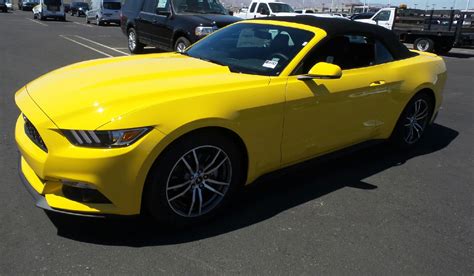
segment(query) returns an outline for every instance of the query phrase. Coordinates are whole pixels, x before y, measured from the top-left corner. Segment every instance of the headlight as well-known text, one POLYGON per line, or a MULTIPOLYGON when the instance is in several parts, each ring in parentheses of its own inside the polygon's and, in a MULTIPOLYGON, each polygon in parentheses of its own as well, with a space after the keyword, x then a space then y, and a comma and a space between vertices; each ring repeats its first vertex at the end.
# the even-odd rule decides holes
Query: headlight
POLYGON ((200 26, 195 28, 195 35, 198 36, 204 36, 210 34, 216 30, 217 30, 217 27, 206 27, 200 26))
POLYGON ((86 147, 107 148, 120 147, 125 147, 131 145, 152 129, 148 127, 146 128, 141 128, 120 130, 106 131, 97 131, 75 130, 62 130, 65 135, 69 141, 73 144, 77 146, 86 147))

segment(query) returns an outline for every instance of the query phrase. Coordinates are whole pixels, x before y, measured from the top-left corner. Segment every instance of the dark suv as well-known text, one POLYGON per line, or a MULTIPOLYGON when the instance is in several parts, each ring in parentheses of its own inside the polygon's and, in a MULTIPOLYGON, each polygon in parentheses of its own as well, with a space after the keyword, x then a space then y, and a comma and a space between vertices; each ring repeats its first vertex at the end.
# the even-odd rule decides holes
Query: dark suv
POLYGON ((242 19, 228 15, 226 10, 218 0, 127 0, 122 8, 121 21, 121 28, 128 38, 128 47, 131 53, 141 53, 145 45, 154 46, 163 50, 181 52, 194 42, 220 28, 242 19))
POLYGON ((72 2, 72 3, 70 8, 71 16, 77 15, 78 17, 84 15, 85 17, 87 11, 89 10, 89 6, 88 3, 82 2, 72 2))

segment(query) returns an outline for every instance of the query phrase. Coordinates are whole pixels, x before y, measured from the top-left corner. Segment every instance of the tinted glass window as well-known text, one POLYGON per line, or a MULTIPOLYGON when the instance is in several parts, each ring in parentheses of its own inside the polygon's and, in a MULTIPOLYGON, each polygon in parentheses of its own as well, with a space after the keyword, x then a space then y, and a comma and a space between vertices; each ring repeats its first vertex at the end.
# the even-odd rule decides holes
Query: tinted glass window
POLYGON ((169 7, 170 3, 169 5, 170 0, 158 0, 157 3, 156 10, 161 11, 169 11, 170 9, 170 5, 169 7))
POLYGON ((255 10, 255 8, 257 4, 255 1, 254 4, 253 2, 250 8, 250 12, 254 12, 255 10))
POLYGON ((285 12, 294 12, 294 11, 288 4, 280 3, 269 3, 271 9, 274 13, 285 12))
POLYGON ((318 62, 325 62, 338 65, 344 70, 370 66, 375 64, 375 42, 370 38, 365 36, 355 35, 347 35, 343 36, 338 36, 322 42, 320 46, 317 45, 315 49, 305 59, 299 73, 308 73, 312 66, 318 62))
POLYGON ((244 23, 227 27, 209 36, 198 42, 188 50, 185 54, 194 57, 223 65, 228 66, 231 71, 236 72, 251 74, 274 76, 279 74, 302 48, 312 39, 314 33, 303 30, 286 27, 261 24, 244 23))
MULTIPOLYGON (((45 0, 44 3, 44 4, 49 5, 59 5, 57 6, 61 5, 61 1, 59 0, 45 0)), ((33 0, 32 2, 34 2, 33 0)))
POLYGON ((218 0, 173 0, 173 6, 177 13, 198 13, 203 14, 207 13, 220 14, 227 14, 226 10, 218 0))
POLYGON ((137 0, 127 0, 124 4, 122 8, 124 10, 128 10, 135 11, 140 9, 142 5, 143 1, 137 0))
POLYGON ((103 8, 105 9, 116 10, 120 10, 121 8, 121 3, 119 2, 103 2, 103 8))
POLYGON ((266 3, 260 3, 258 7, 257 12, 261 14, 269 14, 269 9, 266 3))
POLYGON ((390 62, 394 60, 393 56, 392 55, 387 49, 380 41, 376 40, 375 45, 375 62, 376 64, 380 64, 390 62))
POLYGON ((374 19, 374 20, 379 21, 388 21, 390 18, 390 11, 381 11, 374 19))
MULTIPOLYGON (((156 13, 157 1, 158 0, 145 0, 142 11, 143 10, 145 12, 152 13, 156 13)), ((132 1, 134 0, 129 0, 132 1)))

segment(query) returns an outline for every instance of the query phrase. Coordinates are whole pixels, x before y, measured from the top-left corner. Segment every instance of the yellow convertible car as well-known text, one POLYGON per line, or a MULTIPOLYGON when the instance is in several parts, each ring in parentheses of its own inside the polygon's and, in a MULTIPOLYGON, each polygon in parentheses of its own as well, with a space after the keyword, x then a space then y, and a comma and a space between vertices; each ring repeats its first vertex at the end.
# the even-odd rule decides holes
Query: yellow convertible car
POLYGON ((78 63, 56 70, 31 82, 16 93, 15 100, 21 111, 15 129, 16 141, 21 154, 20 168, 22 180, 35 198, 39 207, 52 211, 89 216, 150 214, 160 221, 181 224, 194 223, 211 217, 223 208, 240 186, 250 183, 263 174, 318 156, 369 140, 386 139, 403 148, 416 145, 427 127, 434 119, 442 101, 442 91, 446 78, 446 67, 442 59, 433 54, 410 51, 400 43, 393 33, 381 27, 343 20, 300 16, 249 20, 223 28, 195 44, 182 53, 168 53, 101 59, 78 63), (80 84, 71 88, 70 83, 80 84))

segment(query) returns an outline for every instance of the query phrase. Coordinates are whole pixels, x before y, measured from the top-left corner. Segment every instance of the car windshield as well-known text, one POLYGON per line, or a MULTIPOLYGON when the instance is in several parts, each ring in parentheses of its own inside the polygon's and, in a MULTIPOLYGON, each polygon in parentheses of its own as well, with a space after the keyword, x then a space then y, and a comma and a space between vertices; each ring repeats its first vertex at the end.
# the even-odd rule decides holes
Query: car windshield
POLYGON ((218 0, 172 0, 173 6, 177 14, 178 13, 192 13, 213 14, 227 14, 226 10, 218 0))
POLYGON ((269 3, 271 9, 273 13, 277 13, 284 12, 293 13, 294 11, 292 7, 287 4, 281 3, 269 3))
MULTIPOLYGON (((45 0, 44 3, 44 4, 49 5, 61 5, 61 0, 45 0)), ((35 2, 40 2, 38 1, 32 1, 35 2)))
POLYGON ((105 9, 116 10, 120 10, 121 8, 121 3, 119 2, 103 2, 103 8, 105 9))
POLYGON ((315 33, 299 29, 273 25, 249 23, 240 23, 225 28, 203 39, 187 50, 184 54, 193 57, 229 67, 232 72, 261 75, 274 76, 278 75, 296 55, 313 37, 315 33))

